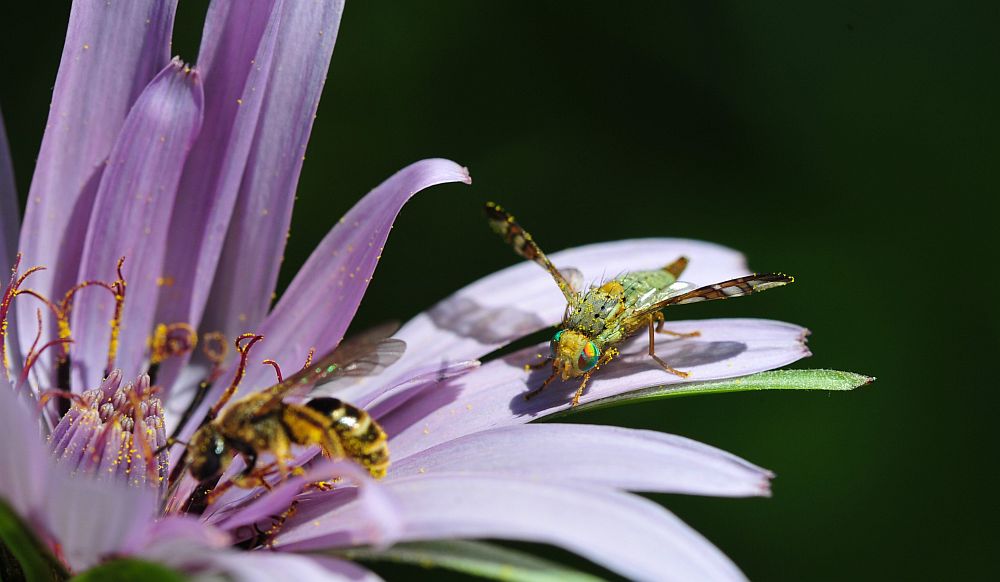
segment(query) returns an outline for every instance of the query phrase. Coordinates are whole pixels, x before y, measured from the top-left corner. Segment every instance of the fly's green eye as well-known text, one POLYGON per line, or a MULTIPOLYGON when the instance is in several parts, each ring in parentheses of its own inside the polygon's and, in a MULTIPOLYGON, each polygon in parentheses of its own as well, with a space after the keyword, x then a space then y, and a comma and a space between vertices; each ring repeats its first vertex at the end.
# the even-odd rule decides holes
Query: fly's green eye
POLYGON ((553 356, 554 357, 557 351, 558 344, 562 335, 564 330, 558 330, 550 341, 550 349, 553 356))
POLYGON ((600 357, 600 351, 592 341, 588 341, 581 352, 578 361, 578 367, 580 371, 588 371, 596 366, 600 357))

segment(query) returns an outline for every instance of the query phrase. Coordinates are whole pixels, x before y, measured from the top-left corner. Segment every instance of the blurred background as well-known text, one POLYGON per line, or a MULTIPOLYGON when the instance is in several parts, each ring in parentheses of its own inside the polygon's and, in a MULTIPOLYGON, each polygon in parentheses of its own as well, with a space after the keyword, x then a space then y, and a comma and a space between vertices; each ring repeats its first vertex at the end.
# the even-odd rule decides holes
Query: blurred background
MULTIPOLYGON (((712 240, 744 251, 756 270, 780 270, 797 275, 795 286, 748 300, 679 307, 672 318, 765 317, 811 327, 813 357, 798 366, 845 369, 877 376, 878 382, 852 393, 754 393, 685 398, 578 415, 571 421, 620 424, 681 434, 732 451, 777 473, 771 500, 653 496, 720 547, 753 579, 798 580, 983 577, 996 573, 995 491, 997 385, 986 364, 997 359, 996 264, 996 207, 988 201, 1000 190, 1000 91, 996 34, 1000 10, 994 3, 826 2, 764 6, 742 2, 647 2, 620 6, 538 1, 472 2, 440 0, 420 3, 349 2, 304 168, 282 282, 283 286, 330 227, 362 195, 402 166, 424 157, 447 156, 471 168, 473 186, 439 186, 415 198, 401 213, 355 325, 407 318, 479 277, 516 262, 516 257, 486 229, 479 206, 491 198, 509 207, 548 251, 599 241, 652 235, 712 240)), ((68 16, 68 2, 7 15, 0 24, 0 97, 23 204, 41 137, 68 16)), ((185 0, 179 10, 173 51, 188 60, 195 57, 206 0, 185 0)), ((421 570, 376 568, 385 574, 421 574, 421 570)))

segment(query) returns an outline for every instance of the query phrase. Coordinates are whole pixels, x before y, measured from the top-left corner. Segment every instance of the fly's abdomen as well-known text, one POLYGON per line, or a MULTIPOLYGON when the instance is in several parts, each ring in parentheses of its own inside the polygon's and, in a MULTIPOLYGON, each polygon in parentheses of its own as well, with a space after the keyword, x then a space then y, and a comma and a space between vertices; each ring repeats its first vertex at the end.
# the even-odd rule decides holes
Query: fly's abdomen
POLYGON ((327 416, 331 422, 330 428, 348 456, 366 467, 376 479, 383 477, 389 464, 389 454, 386 435, 382 429, 366 411, 335 398, 322 397, 311 400, 305 405, 327 416))

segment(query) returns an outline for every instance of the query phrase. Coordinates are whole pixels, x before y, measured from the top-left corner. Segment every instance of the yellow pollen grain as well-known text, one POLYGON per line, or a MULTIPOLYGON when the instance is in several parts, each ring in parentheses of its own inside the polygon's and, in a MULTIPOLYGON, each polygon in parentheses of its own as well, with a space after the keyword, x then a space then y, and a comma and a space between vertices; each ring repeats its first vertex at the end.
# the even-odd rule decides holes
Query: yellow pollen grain
POLYGON ((430 434, 430 430, 429 425, 425 425, 422 432, 426 435, 429 434, 430 434))
POLYGON ((90 49, 90 45, 88 43, 84 43, 83 46, 83 50, 88 50, 90 49))
POLYGON ((243 104, 243 100, 241 98, 237 98, 236 101, 236 102, 238 105, 242 105, 243 104))

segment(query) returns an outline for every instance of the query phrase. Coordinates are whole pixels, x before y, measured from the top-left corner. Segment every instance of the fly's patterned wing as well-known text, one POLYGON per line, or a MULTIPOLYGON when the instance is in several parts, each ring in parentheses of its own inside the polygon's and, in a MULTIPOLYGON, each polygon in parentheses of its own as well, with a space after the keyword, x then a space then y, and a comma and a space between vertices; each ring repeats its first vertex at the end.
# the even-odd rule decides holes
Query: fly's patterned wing
POLYGON ((274 386, 267 389, 267 393, 277 400, 295 396, 304 396, 317 386, 325 384, 343 376, 359 377, 377 374, 398 360, 405 352, 405 341, 388 337, 400 327, 395 322, 379 326, 354 337, 343 340, 333 351, 274 386))
POLYGON ((659 310, 667 306, 713 300, 726 299, 748 295, 795 282, 793 277, 779 273, 768 273, 751 275, 701 287, 690 291, 674 293, 669 297, 650 306, 647 311, 659 310))
POLYGON ((493 202, 488 202, 484 208, 490 227, 510 245, 518 255, 534 262, 544 268, 553 278, 569 304, 574 304, 577 300, 577 292, 569 280, 555 267, 533 239, 534 238, 518 224, 512 215, 493 202))
POLYGON ((667 291, 666 297, 651 303, 643 309, 639 309, 628 318, 633 327, 646 322, 645 318, 651 313, 662 310, 667 306, 739 297, 786 285, 794 282, 794 278, 788 275, 777 273, 768 273, 737 278, 689 290, 694 285, 684 282, 678 282, 670 286, 667 291))

